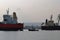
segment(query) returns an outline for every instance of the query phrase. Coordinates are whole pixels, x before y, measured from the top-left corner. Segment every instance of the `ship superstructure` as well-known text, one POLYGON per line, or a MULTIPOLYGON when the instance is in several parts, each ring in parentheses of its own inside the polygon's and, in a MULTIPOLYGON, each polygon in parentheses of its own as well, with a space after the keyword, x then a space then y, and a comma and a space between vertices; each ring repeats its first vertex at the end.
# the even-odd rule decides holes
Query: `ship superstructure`
POLYGON ((9 8, 7 11, 7 15, 3 15, 3 24, 17 24, 17 19, 16 12, 13 12, 13 18, 10 14, 9 16, 9 8))

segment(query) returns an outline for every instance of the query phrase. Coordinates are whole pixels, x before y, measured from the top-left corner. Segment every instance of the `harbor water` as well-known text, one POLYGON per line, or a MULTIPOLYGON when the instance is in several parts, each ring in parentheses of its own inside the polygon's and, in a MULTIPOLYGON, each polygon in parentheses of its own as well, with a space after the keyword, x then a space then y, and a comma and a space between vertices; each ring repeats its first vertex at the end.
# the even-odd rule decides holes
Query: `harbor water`
POLYGON ((55 31, 57 30, 53 31, 46 31, 42 30, 36 31, 31 31, 26 30, 22 31, 0 31, 0 40, 60 40, 60 31, 55 31))

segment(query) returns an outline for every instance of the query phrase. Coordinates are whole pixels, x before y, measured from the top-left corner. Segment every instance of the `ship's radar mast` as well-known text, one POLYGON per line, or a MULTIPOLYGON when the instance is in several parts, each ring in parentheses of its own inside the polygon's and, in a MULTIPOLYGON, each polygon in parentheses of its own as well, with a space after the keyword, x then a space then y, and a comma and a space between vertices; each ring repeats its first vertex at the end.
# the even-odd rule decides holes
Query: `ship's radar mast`
POLYGON ((53 16, 54 15, 51 15, 50 20, 52 20, 53 16))
POLYGON ((8 7, 7 14, 8 16, 9 14, 9 9, 8 7))

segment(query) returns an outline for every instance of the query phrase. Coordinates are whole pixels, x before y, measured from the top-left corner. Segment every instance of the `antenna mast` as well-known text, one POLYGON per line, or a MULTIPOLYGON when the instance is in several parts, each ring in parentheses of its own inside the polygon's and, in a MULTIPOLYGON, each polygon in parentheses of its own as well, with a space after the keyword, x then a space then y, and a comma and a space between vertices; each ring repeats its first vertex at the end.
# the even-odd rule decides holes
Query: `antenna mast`
POLYGON ((7 14, 8 16, 9 14, 9 9, 8 7, 7 14))
POLYGON ((52 20, 53 16, 54 15, 51 15, 50 20, 52 20))

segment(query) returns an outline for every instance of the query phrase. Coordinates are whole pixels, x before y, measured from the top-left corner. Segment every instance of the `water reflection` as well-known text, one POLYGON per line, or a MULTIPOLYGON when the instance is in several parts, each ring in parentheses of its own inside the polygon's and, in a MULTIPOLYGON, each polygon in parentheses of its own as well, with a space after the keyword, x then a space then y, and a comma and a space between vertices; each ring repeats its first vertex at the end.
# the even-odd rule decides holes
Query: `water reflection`
POLYGON ((18 40, 16 39, 17 37, 18 31, 0 31, 0 40, 18 40))
POLYGON ((41 31, 32 31, 34 32, 30 31, 31 32, 27 31, 0 31, 0 40, 59 40, 60 38, 60 31, 43 31, 39 30, 41 31))

